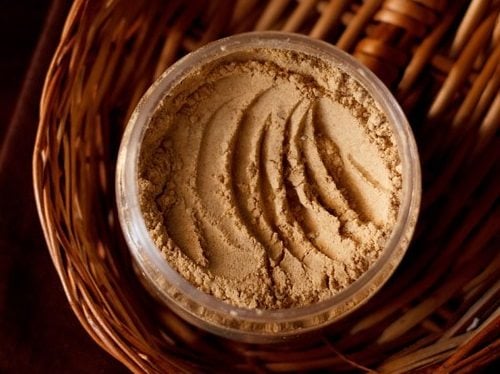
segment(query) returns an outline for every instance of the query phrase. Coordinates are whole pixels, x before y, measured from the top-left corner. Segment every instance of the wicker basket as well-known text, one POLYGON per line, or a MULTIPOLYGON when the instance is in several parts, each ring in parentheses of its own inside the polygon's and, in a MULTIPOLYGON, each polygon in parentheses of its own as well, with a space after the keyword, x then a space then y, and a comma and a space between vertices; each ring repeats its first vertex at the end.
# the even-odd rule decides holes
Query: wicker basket
POLYGON ((98 344, 135 372, 251 371, 272 372, 315 370, 405 372, 412 371, 471 372, 500 357, 500 301, 499 204, 500 44, 499 0, 420 0, 306 0, 128 1, 122 0, 92 1, 74 1, 45 82, 41 105, 40 122, 34 154, 34 181, 39 213, 48 246, 69 301, 81 323, 98 344), (114 170, 120 135, 135 104, 154 79, 179 56, 221 36, 256 29, 276 29, 299 32, 334 43, 366 64, 391 88, 408 115, 419 145, 424 175, 423 209, 415 238, 399 270, 373 300, 354 314, 306 341, 270 346, 249 345, 225 340, 196 329, 150 299, 136 281, 118 224, 114 202, 114 170))

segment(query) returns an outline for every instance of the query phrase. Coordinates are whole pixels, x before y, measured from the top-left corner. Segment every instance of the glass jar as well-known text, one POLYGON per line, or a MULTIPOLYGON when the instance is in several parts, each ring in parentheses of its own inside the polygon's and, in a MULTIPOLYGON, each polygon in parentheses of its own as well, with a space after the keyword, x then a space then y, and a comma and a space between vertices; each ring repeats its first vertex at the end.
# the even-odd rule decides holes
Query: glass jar
POLYGON ((277 32, 254 32, 232 36, 213 42, 184 57, 165 71, 143 96, 132 115, 123 136, 117 162, 116 183, 117 204, 121 226, 131 253, 138 276, 150 293, 184 319, 201 328, 221 336, 247 342, 271 343, 294 337, 320 328, 347 315, 371 298, 392 274, 400 262, 408 246, 416 223, 421 197, 421 179, 418 152, 411 129, 400 107, 389 91, 373 73, 346 53, 327 43, 297 34, 277 32), (250 48, 267 48, 296 51, 334 63, 360 83, 374 99, 385 113, 395 135, 401 161, 403 182, 400 205, 397 220, 391 235, 378 259, 363 275, 344 290, 329 299, 307 306, 287 309, 267 310, 239 308, 199 290, 173 269, 150 238, 142 215, 138 197, 138 160, 145 131, 162 99, 192 71, 215 59, 250 48))

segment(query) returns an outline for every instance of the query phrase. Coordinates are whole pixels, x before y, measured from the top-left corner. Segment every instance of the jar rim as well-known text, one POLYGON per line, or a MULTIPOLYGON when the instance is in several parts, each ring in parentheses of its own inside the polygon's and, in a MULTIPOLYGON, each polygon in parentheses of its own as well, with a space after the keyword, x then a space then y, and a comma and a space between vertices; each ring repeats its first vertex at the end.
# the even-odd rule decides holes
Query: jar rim
POLYGON ((258 341, 271 341, 291 335, 316 329, 332 322, 348 314, 370 299, 388 279, 404 256, 415 227, 420 205, 421 193, 421 173, 417 147, 409 124, 399 105, 386 86, 367 68, 346 53, 328 43, 302 35, 283 32, 267 31, 240 34, 221 39, 206 45, 182 58, 169 68, 154 82, 141 99, 129 120, 123 136, 118 155, 116 177, 116 197, 120 223, 133 258, 141 274, 153 284, 158 283, 158 275, 172 289, 168 292, 157 284, 152 291, 168 306, 189 321, 214 333, 239 340, 258 341), (249 309, 235 306, 198 289, 174 269, 163 256, 154 243, 147 229, 139 203, 138 184, 138 163, 143 137, 158 106, 169 92, 194 70, 213 60, 236 52, 260 47, 269 49, 292 50, 333 62, 343 71, 349 74, 364 87, 386 114, 396 140, 401 161, 403 178, 401 200, 396 223, 381 254, 365 273, 345 289, 325 300, 310 305, 284 309, 249 309), (199 316, 207 312, 229 316, 226 324, 224 318, 211 321, 199 316), (248 328, 235 326, 234 321, 248 323, 248 328))

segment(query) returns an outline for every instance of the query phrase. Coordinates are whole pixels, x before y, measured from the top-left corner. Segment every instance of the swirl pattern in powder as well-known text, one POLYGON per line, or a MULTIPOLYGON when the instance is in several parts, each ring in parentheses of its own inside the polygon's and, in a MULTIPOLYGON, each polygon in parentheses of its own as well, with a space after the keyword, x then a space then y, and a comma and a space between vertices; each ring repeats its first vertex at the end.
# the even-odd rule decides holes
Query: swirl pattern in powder
POLYGON ((364 88, 345 72, 325 61, 299 53, 267 49, 255 49, 219 58, 187 76, 167 96, 151 121, 142 144, 139 166, 139 187, 142 212, 151 237, 173 267, 196 287, 234 305, 244 307, 270 309, 304 306, 328 298, 344 289, 361 276, 380 255, 396 221, 402 184, 399 155, 393 134, 384 114, 364 88))

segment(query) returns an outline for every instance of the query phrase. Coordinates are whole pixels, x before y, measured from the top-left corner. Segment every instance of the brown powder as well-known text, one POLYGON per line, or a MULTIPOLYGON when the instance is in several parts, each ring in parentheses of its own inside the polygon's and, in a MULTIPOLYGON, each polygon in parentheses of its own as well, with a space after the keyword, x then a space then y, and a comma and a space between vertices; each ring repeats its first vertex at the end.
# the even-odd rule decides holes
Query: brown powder
POLYGON ((344 289, 363 274, 379 256, 396 220, 401 186, 400 159, 393 134, 384 114, 364 88, 351 77, 328 63, 306 55, 278 50, 260 49, 236 53, 217 60, 189 75, 167 95, 148 128, 142 145, 139 166, 139 184, 141 207, 150 235, 167 260, 181 275, 198 288, 236 306, 269 309, 303 306, 328 298, 344 289))

